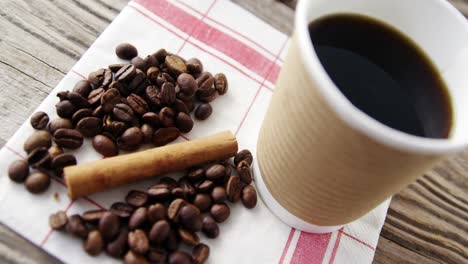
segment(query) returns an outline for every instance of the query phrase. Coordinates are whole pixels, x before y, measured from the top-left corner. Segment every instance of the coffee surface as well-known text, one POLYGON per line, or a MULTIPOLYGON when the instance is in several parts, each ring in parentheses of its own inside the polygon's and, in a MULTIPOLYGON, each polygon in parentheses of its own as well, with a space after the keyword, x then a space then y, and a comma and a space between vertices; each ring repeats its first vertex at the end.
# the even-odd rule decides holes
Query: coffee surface
POLYGON ((346 14, 337 14, 324 17, 310 23, 309 30, 315 51, 321 63, 331 79, 352 104, 371 117, 392 128, 417 136, 433 138, 445 138, 449 136, 452 123, 452 108, 448 91, 439 72, 425 53, 415 43, 402 33, 390 26, 372 18, 358 15, 346 14))

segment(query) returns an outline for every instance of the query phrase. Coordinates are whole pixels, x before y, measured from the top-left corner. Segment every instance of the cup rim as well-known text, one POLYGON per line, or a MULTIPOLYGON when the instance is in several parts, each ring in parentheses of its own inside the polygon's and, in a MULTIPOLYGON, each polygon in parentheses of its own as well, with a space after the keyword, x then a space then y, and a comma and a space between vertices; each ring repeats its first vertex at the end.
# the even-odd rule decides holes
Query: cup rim
MULTIPOLYGON (((353 105, 341 92, 331 79, 323 67, 316 53, 309 35, 308 26, 307 11, 312 1, 308 0, 299 0, 297 6, 296 10, 294 30, 296 35, 298 48, 304 63, 303 64, 309 76, 313 76, 313 80, 320 84, 315 87, 323 97, 327 104, 333 109, 340 119, 352 128, 363 133, 373 139, 388 146, 396 148, 400 150, 424 154, 445 154, 459 152, 468 147, 468 136, 465 140, 455 141, 450 138, 444 139, 426 138, 408 134, 385 125, 369 116, 365 113, 353 105)), ((437 4, 446 9, 457 19, 464 19, 460 21, 465 21, 465 17, 453 6, 448 2, 440 0, 431 0, 433 4, 437 4)), ((468 23, 464 24, 468 33, 468 23)))

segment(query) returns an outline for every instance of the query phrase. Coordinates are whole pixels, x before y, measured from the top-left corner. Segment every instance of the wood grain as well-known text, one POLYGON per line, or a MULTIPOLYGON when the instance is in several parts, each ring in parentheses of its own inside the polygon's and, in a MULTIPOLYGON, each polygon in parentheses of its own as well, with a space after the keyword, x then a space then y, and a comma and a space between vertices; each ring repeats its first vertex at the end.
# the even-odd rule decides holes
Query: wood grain
MULTIPOLYGON (((127 0, 0 0, 0 85, 2 92, 0 99, 0 120, 7 125, 0 128, 0 147, 6 142, 72 66, 125 5, 127 0)), ((468 258, 468 153, 463 153, 443 163, 394 197, 376 252, 374 263, 420 263, 424 264, 445 263, 466 263, 468 258)), ((0 263, 60 263, 53 258, 0 224, 0 263)), ((292 30, 295 0, 232 0, 283 32, 289 34, 292 30)), ((468 17, 468 0, 450 0, 456 7, 468 17)))

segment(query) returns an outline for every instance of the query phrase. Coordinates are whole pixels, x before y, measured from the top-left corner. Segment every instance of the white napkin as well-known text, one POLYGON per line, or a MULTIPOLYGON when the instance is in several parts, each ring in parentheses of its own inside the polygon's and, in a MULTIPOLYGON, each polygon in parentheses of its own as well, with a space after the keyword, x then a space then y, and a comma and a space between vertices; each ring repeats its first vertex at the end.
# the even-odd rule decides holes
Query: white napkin
MULTIPOLYGON (((213 102, 214 113, 207 121, 196 121, 194 129, 185 137, 193 139, 228 129, 236 133, 241 149, 247 148, 255 152, 258 131, 274 89, 274 85, 287 49, 288 37, 231 2, 222 0, 207 1, 199 0, 134 0, 128 4, 38 108, 48 113, 51 119, 56 118, 54 106, 57 102, 56 92, 70 89, 89 72, 119 61, 114 52, 115 46, 122 42, 130 42, 137 47, 141 56, 145 56, 163 47, 186 58, 197 57, 203 62, 205 69, 213 73, 224 72, 229 80, 229 92, 213 102)), ((278 220, 260 200, 254 210, 245 209, 241 203, 232 206, 231 216, 228 221, 220 225, 220 236, 214 240, 201 236, 203 242, 210 246, 211 251, 208 263, 368 263, 372 261, 389 202, 384 203, 362 218, 334 233, 321 235, 308 234, 293 229, 278 220)), ((48 226, 48 215, 59 210, 66 210, 69 215, 100 207, 108 208, 113 202, 123 200, 127 191, 134 189, 144 189, 158 180, 151 180, 116 189, 71 202, 66 195, 66 188, 59 181, 53 181, 47 192, 39 195, 33 195, 26 191, 23 184, 11 182, 7 175, 7 168, 11 162, 25 155, 22 149, 23 142, 33 132, 28 119, 0 151, 0 163, 3 173, 0 179, 0 220, 26 238, 63 261, 69 263, 116 263, 120 262, 103 253, 97 257, 90 257, 83 250, 81 241, 65 233, 53 231, 48 226)), ((83 147, 75 152, 79 164, 101 158, 93 149, 89 140, 85 140, 83 147)))

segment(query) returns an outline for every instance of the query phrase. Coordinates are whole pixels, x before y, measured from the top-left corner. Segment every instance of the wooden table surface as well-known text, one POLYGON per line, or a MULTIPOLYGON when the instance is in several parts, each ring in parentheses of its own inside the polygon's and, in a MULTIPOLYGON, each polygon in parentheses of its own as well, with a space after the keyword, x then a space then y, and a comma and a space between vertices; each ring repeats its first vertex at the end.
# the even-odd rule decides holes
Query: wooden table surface
MULTIPOLYGON (((0 104, 0 147, 6 142, 53 88, 126 4, 125 0, 0 0, 0 85, 1 89, 0 104)), ((468 263, 468 151, 445 162, 423 176, 416 182, 394 196, 379 242, 374 261, 376 263, 468 263)), ((58 263, 58 261, 15 234, 0 223, 0 263, 58 263)), ((280 1, 268 0, 233 0, 237 3, 283 32, 290 34, 293 21, 295 1, 287 0, 280 1)), ((468 17, 468 0, 451 0, 453 4, 468 17)))

